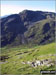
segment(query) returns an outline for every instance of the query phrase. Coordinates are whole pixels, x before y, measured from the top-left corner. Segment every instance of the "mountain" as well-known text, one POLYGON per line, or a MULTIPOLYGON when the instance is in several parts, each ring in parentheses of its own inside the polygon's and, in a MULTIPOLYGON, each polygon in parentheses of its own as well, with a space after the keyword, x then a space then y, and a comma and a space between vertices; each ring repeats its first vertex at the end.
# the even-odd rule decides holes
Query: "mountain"
POLYGON ((2 47, 8 45, 17 46, 15 45, 29 44, 39 44, 37 45, 45 44, 49 43, 54 42, 55 38, 55 22, 56 22, 55 18, 56 14, 52 12, 47 12, 37 11, 25 10, 23 11, 18 14, 14 14, 0 19, 1 27, 1 37, 0 35, 1 41, 1 45, 2 47))

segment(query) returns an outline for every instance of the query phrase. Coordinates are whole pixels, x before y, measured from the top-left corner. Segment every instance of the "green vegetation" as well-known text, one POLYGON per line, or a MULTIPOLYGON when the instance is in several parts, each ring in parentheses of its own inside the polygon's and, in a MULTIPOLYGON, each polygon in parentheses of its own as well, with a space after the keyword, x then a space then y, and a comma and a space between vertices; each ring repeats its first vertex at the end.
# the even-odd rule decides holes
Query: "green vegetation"
POLYGON ((37 22, 36 22, 31 26, 29 26, 28 31, 24 33, 25 37, 28 38, 29 41, 28 42, 32 44, 34 43, 35 44, 39 44, 37 45, 42 44, 47 44, 53 42, 55 39, 55 23, 54 19, 44 19, 42 20, 41 20, 37 22))
POLYGON ((46 59, 50 59, 55 60, 55 55, 54 57, 55 53, 55 43, 51 43, 51 44, 36 46, 38 45, 34 46, 30 47, 31 46, 18 46, 13 48, 9 47, 5 47, 1 48, 1 55, 0 56, 2 57, 6 57, 4 59, 0 60, 1 70, 1 74, 24 74, 22 75, 31 74, 40 74, 40 70, 55 70, 55 66, 49 66, 51 67, 43 66, 39 66, 35 68, 31 66, 28 64, 24 64, 20 63, 24 61, 24 62, 31 61, 35 61, 36 59, 41 60, 46 59))

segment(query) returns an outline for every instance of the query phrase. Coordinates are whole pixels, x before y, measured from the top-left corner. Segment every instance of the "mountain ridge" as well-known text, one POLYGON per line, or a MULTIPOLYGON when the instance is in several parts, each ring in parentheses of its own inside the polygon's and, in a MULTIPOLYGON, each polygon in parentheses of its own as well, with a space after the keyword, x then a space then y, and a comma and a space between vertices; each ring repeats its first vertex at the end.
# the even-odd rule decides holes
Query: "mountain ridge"
POLYGON ((29 44, 29 43, 31 44, 35 43, 33 44, 40 44, 38 45, 43 44, 50 43, 50 39, 48 42, 48 38, 49 40, 50 38, 52 43, 55 39, 55 15, 56 17, 55 13, 46 12, 38 11, 25 10, 23 11, 18 14, 13 14, 4 18, 1 19, 1 46, 5 46, 9 44, 16 46, 16 45, 29 44))

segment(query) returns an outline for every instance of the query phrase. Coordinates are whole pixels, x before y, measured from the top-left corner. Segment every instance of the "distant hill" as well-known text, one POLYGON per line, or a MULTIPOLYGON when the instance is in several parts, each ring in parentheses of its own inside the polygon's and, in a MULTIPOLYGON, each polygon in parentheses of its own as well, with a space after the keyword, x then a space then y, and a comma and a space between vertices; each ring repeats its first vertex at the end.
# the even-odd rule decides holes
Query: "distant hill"
POLYGON ((1 46, 12 45, 13 46, 25 44, 36 44, 40 45, 43 44, 47 44, 55 41, 55 18, 56 14, 51 12, 47 12, 37 11, 25 10, 21 12, 18 14, 14 14, 3 18, 2 17, 0 21, 1 23, 1 46))

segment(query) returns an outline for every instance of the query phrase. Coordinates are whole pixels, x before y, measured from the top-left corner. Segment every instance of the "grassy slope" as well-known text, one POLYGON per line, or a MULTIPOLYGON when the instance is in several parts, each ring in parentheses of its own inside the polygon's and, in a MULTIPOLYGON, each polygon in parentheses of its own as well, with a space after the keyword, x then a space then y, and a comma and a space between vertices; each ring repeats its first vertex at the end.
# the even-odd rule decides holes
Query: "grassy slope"
POLYGON ((28 30, 24 33, 25 37, 28 38, 28 42, 32 44, 46 44, 51 42, 55 40, 54 36, 55 38, 55 27, 54 23, 55 23, 54 19, 43 19, 45 20, 41 20, 39 21, 34 23, 33 25, 29 26, 28 30), (54 30, 54 34, 53 32, 54 30))
POLYGON ((51 68, 52 67, 47 68, 46 66, 42 67, 41 66, 36 68, 34 68, 26 64, 23 64, 20 62, 24 61, 25 62, 30 61, 34 61, 36 59, 42 60, 43 59, 50 58, 54 60, 56 58, 54 56, 50 56, 51 54, 55 54, 55 43, 50 44, 41 46, 39 46, 27 47, 23 46, 25 47, 21 46, 23 47, 8 48, 6 47, 2 48, 1 56, 6 55, 7 55, 11 58, 5 60, 8 61, 2 64, 1 65, 1 73, 4 74, 37 74, 38 73, 39 74, 41 69, 54 69, 53 70, 56 68, 54 66, 51 68), (25 53, 26 52, 28 53, 25 53), (19 54, 20 53, 22 54, 19 54))

